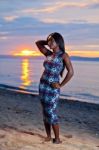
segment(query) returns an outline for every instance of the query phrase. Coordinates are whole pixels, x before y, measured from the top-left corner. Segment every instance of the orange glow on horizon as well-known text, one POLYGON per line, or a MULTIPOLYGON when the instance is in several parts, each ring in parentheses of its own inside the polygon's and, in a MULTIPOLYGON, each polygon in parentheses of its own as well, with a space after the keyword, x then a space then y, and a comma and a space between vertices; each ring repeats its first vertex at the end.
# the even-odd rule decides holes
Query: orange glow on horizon
POLYGON ((84 51, 80 51, 76 50, 78 51, 72 50, 67 50, 67 52, 70 56, 74 56, 87 57, 99 57, 99 51, 87 51, 89 50, 84 51))
MULTIPOLYGON (((90 50, 85 50, 87 51, 83 50, 72 50, 70 49, 65 51, 71 56, 75 56, 86 57, 99 57, 99 51, 92 50, 94 51, 90 50)), ((28 48, 20 48, 23 50, 16 50, 15 53, 14 51, 12 55, 15 56, 24 56, 22 57, 27 56, 25 57, 34 56, 43 56, 43 54, 38 50, 31 50, 28 48)))
POLYGON ((38 51, 26 49, 24 49, 18 52, 17 51, 12 54, 15 56, 41 56, 41 53, 38 51))

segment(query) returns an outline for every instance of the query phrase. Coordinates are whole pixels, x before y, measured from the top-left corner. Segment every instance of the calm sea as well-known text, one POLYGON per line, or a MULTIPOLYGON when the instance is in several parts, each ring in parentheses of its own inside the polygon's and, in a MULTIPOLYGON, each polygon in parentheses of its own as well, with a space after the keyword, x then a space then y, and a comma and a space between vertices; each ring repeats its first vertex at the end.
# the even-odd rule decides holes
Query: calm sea
MULTIPOLYGON (((27 91, 29 91, 33 93, 38 93, 38 88, 40 77, 43 71, 43 65, 44 57, 22 58, 18 58, 12 57, 14 58, 0 58, 0 86, 6 88, 12 88, 17 89, 21 88, 27 91)), ((65 86, 61 88, 61 97, 68 98, 71 100, 76 100, 90 102, 99 104, 99 62, 97 61, 72 61, 72 62, 74 69, 74 76, 65 86)), ((60 78, 60 81, 62 81, 66 74, 66 70, 65 70, 63 78, 60 78)))

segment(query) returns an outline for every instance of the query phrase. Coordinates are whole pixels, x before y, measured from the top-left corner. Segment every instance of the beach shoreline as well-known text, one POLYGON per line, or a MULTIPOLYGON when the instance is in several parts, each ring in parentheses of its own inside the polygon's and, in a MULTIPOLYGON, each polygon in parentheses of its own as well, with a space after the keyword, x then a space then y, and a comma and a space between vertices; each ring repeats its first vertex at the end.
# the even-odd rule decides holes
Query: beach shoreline
MULTIPOLYGON (((41 150, 45 149, 49 146, 49 150, 53 147, 53 143, 46 143, 43 142, 45 135, 46 136, 43 124, 42 115, 42 111, 39 99, 39 96, 35 94, 23 93, 22 92, 5 89, 0 89, 0 140, 1 150, 4 148, 12 149, 18 150, 18 144, 20 148, 22 147, 31 145, 31 149, 33 149, 33 143, 35 143, 35 150, 36 150, 39 146, 41 150), (21 136, 20 141, 18 138, 19 134, 21 136), (13 148, 13 144, 11 143, 15 143, 16 146, 13 148), (23 142, 27 140, 27 145, 23 142), (8 141, 7 142, 7 137, 9 137, 8 141), (14 141, 12 139, 13 137, 14 141), (20 143, 21 140, 21 145, 20 143)), ((74 145, 74 149, 73 150, 79 150, 82 148, 80 147, 85 147, 84 150, 88 150, 87 149, 91 150, 98 149, 99 143, 99 105, 85 102, 75 101, 64 99, 60 99, 58 109, 59 118, 60 122, 60 136, 63 142, 61 146, 55 147, 57 149, 62 150, 67 148, 67 150, 72 149, 73 144, 74 145)), ((52 131, 52 135, 53 137, 53 133, 52 131)))

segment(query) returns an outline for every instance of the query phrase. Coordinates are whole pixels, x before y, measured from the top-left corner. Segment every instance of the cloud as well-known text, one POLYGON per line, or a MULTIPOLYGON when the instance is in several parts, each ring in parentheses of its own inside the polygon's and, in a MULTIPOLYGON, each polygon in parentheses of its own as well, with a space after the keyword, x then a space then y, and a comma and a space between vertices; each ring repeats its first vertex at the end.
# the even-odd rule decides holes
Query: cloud
POLYGON ((4 21, 5 20, 8 22, 10 22, 16 19, 16 18, 20 18, 17 16, 13 16, 15 15, 12 16, 8 16, 4 17, 4 21))
POLYGON ((93 9, 99 9, 99 1, 98 3, 92 4, 88 6, 88 8, 93 9))
POLYGON ((93 8, 98 8, 99 6, 99 1, 96 1, 82 2, 75 1, 75 3, 73 0, 68 2, 69 1, 62 1, 62 2, 57 0, 52 2, 47 1, 43 0, 43 2, 41 3, 38 1, 31 1, 31 0, 27 2, 26 0, 24 1, 26 2, 22 1, 24 0, 18 1, 13 0, 11 4, 9 0, 8 1, 0 2, 0 17, 1 15, 6 17, 10 15, 11 15, 12 12, 13 16, 20 16, 30 14, 31 16, 31 13, 36 15, 36 14, 41 13, 48 13, 46 14, 54 13, 61 10, 66 8, 70 9, 75 8, 75 9, 80 8, 80 9, 93 8))
POLYGON ((92 2, 86 3, 78 2, 80 3, 76 2, 53 2, 53 3, 49 5, 49 2, 48 5, 44 6, 43 6, 40 8, 35 8, 35 9, 31 7, 32 8, 28 8, 21 10, 20 11, 20 12, 25 13, 30 13, 34 14, 41 13, 53 13, 58 11, 64 8, 65 9, 66 8, 71 9, 69 8, 73 9, 71 8, 78 8, 82 9, 86 8, 84 9, 89 8, 93 8, 94 9, 99 8, 99 2, 96 2, 92 3, 94 2, 90 3, 92 2), (53 4, 54 3, 56 4, 53 4))
POLYGON ((49 6, 50 5, 46 6, 48 5, 44 6, 40 7, 42 8, 35 8, 35 9, 31 7, 32 8, 28 8, 20 10, 19 11, 19 12, 24 14, 25 12, 25 14, 28 13, 28 14, 32 13, 33 16, 33 14, 44 13, 49 13, 47 14, 52 13, 54 13, 64 8, 86 8, 87 6, 87 4, 85 3, 80 4, 82 3, 71 3, 67 2, 69 3, 65 2, 58 2, 54 4, 53 3, 49 6))
POLYGON ((56 22, 56 23, 60 22, 62 23, 67 22, 71 22, 71 20, 84 20, 88 22, 97 22, 95 23, 99 22, 97 18, 99 13, 94 11, 97 9, 98 12, 98 9, 99 3, 98 1, 88 0, 81 2, 83 1, 74 0, 76 1, 70 0, 71 1, 63 0, 62 2, 58 0, 54 0, 52 4, 52 2, 47 0, 43 0, 41 4, 39 0, 34 1, 30 0, 27 2, 26 0, 22 1, 24 0, 19 1, 13 0, 12 3, 8 0, 9 1, 3 0, 5 1, 0 2, 0 16, 4 18, 6 21, 10 22, 16 19, 16 18, 25 17, 32 17, 40 20, 46 22, 47 20, 52 23, 52 22, 56 22))
POLYGON ((19 1, 13 0, 14 1, 8 0, 2 0, 4 1, 0 1, 0 45, 2 50, 12 48, 22 43, 27 43, 31 45, 32 42, 33 44, 33 40, 44 39, 52 32, 60 32, 64 37, 66 44, 68 44, 73 48, 95 49, 93 48, 98 49, 99 37, 99 26, 98 13, 99 1, 97 0, 86 0, 82 1, 76 0, 75 1, 71 0, 70 1, 64 0, 62 2, 59 0, 54 0, 53 3, 51 1, 47 0, 43 0, 42 3, 38 0, 35 1, 31 0, 23 0, 19 1), (91 44, 92 46, 87 46, 91 44), (13 43, 12 45, 10 44, 13 43))
POLYGON ((0 24, 4 24, 3 25, 1 28, 1 31, 3 32, 0 32, 2 36, 12 37, 15 36, 19 37, 20 36, 34 36, 34 37, 38 35, 43 36, 48 34, 55 31, 60 32, 64 35, 65 39, 71 41, 72 44, 89 44, 91 41, 94 44, 96 40, 96 43, 99 42, 99 24, 90 23, 82 22, 81 23, 75 22, 60 24, 62 23, 47 23, 43 22, 31 17, 23 17, 21 18, 17 18, 14 20, 10 22, 9 22, 6 20, 2 20, 2 22, 0 24))

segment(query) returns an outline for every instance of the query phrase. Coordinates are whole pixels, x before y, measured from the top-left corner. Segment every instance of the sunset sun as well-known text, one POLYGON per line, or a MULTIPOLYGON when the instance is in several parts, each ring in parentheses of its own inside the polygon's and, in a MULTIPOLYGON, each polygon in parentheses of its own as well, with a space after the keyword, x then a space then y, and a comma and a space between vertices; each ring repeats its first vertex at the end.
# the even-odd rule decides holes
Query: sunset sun
POLYGON ((24 49, 22 50, 18 52, 16 52, 18 51, 14 52, 14 56, 40 56, 40 53, 34 50, 24 49))
POLYGON ((32 56, 33 55, 33 51, 27 50, 29 49, 25 49, 23 50, 22 50, 20 54, 23 56, 32 56))

